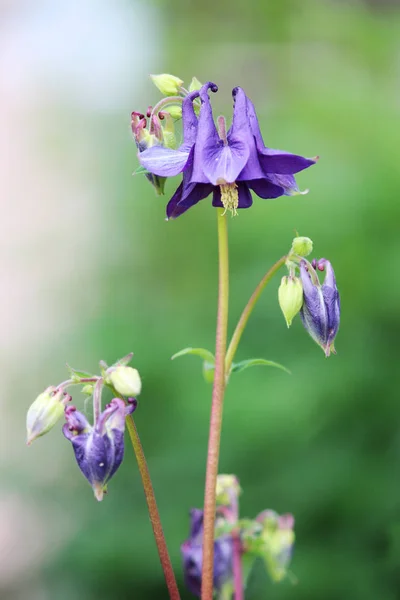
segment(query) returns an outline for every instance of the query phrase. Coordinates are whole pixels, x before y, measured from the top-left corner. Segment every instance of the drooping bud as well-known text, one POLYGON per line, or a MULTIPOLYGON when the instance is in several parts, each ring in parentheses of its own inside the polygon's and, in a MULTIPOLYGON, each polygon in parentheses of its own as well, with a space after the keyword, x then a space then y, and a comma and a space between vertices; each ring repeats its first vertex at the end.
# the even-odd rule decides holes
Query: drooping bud
POLYGON ((190 92, 201 89, 203 84, 195 77, 193 77, 191 81, 188 89, 189 91, 190 92))
POLYGON ((262 531, 261 535, 262 543, 262 554, 268 571, 273 581, 278 582, 282 580, 286 576, 289 563, 291 558, 295 535, 293 530, 294 526, 294 517, 290 514, 279 515, 271 510, 266 510, 259 514, 256 520, 262 524, 262 531))
POLYGON ((297 277, 293 276, 284 276, 282 278, 278 293, 279 304, 285 318, 288 328, 290 327, 293 319, 299 312, 303 304, 303 288, 301 280, 297 277))
POLYGON ((64 408, 71 399, 71 396, 51 385, 41 394, 37 397, 28 410, 26 421, 27 431, 27 444, 29 445, 37 438, 45 434, 60 420, 64 413, 64 408))
POLYGON ((150 75, 153 82, 163 95, 167 96, 171 96, 179 94, 180 89, 184 82, 177 77, 169 74, 160 74, 158 75, 150 75))
POLYGON ((78 466, 83 474, 92 486, 96 499, 100 502, 107 489, 107 484, 119 467, 122 462, 124 454, 124 440, 125 418, 128 414, 132 413, 135 407, 134 402, 127 405, 120 399, 114 398, 101 414, 95 426, 90 425, 86 417, 73 406, 68 407, 65 411, 66 423, 63 428, 64 435, 72 444, 78 466))
POLYGON ((167 105, 166 111, 170 114, 172 118, 176 120, 182 118, 182 106, 180 105, 175 104, 171 105, 167 105))
MULTIPOLYGON (((150 129, 147 129, 147 121, 144 115, 138 112, 133 112, 131 118, 131 124, 132 130, 138 150, 139 154, 154 145, 160 145, 163 139, 163 134, 161 126, 159 124, 159 118, 154 116, 152 118, 150 124, 150 129)), ((155 188, 157 195, 163 195, 165 186, 166 178, 155 175, 151 173, 146 173, 146 177, 155 188)))
MULTIPOLYGON (((193 509, 191 512, 191 520, 190 537, 181 546, 184 574, 184 580, 186 588, 194 595, 200 598, 201 592, 202 558, 203 518, 203 511, 199 509, 193 509)), ((219 592, 221 588, 232 576, 232 565, 233 547, 232 538, 226 534, 215 539, 214 546, 214 591, 219 592)))
POLYGON ((109 372, 109 378, 116 391, 122 395, 128 397, 140 395, 141 390, 141 381, 139 373, 136 369, 128 366, 119 366, 109 372))
POLYGON ((295 254, 302 257, 306 257, 312 252, 313 248, 313 243, 311 239, 307 237, 297 237, 293 239, 291 251, 295 254))
POLYGON ((300 265, 300 273, 303 286, 303 296, 304 300, 301 312, 302 321, 305 328, 313 339, 319 344, 324 351, 327 358, 331 352, 335 353, 334 342, 335 337, 338 331, 340 320, 340 299, 337 287, 334 272, 331 263, 325 259, 321 259, 314 264, 318 270, 326 270, 325 280, 322 286, 320 285, 316 269, 310 264, 306 267, 306 262, 302 261, 300 265))

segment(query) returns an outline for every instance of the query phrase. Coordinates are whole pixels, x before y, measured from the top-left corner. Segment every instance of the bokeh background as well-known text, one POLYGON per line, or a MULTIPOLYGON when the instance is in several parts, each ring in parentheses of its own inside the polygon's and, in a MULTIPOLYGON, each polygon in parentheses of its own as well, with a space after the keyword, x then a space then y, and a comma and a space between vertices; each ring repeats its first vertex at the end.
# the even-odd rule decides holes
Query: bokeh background
MULTIPOLYGON (((99 505, 76 466, 70 445, 56 429, 28 449, 25 445, 24 417, 31 400, 45 387, 65 379, 65 363, 93 371, 101 357, 110 363, 133 349, 144 387, 136 420, 149 463, 172 560, 181 586, 180 544, 188 533, 188 509, 202 504, 211 387, 202 380, 200 361, 193 356, 170 362, 173 352, 190 345, 213 349, 216 309, 216 214, 206 200, 175 222, 164 222, 164 207, 177 182, 168 181, 166 198, 157 198, 145 178, 131 176, 138 163, 129 125, 132 109, 143 110, 159 98, 147 74, 169 71, 188 81, 193 76, 218 82, 221 91, 212 99, 217 110, 231 115, 231 89, 240 83, 256 105, 267 144, 309 156, 320 154, 320 163, 297 177, 301 188, 311 188, 307 196, 257 202, 229 223, 231 259, 231 329, 253 287, 270 265, 288 249, 295 230, 314 239, 315 257, 328 256, 335 268, 342 299, 342 324, 337 340, 338 355, 327 360, 296 320, 288 332, 276 301, 279 277, 267 288, 246 330, 237 358, 263 357, 284 363, 293 374, 258 367, 233 377, 226 396, 220 471, 238 475, 244 491, 241 501, 242 516, 253 516, 266 507, 295 514, 297 540, 292 569, 299 583, 271 584, 259 564, 251 579, 246 598, 277 600, 393 600, 400 597, 400 441, 399 374, 400 294, 399 262, 400 206, 399 186, 400 8, 398 2, 319 0, 242 1, 134 0, 0 0, 0 100, 1 262, 0 575, 0 597, 5 600, 134 599, 167 598, 135 460, 128 446, 124 464, 112 482, 108 497, 99 505)), ((84 399, 75 394, 74 402, 83 408, 84 399)))

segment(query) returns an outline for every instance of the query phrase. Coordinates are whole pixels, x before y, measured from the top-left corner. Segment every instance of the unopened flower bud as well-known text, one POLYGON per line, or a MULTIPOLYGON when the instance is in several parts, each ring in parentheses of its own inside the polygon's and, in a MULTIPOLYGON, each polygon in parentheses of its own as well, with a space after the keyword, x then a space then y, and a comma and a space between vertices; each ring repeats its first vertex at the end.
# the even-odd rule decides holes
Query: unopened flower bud
POLYGON ((180 105, 175 104, 173 105, 169 105, 165 110, 170 114, 173 119, 180 119, 182 116, 182 106, 180 105))
POLYGON ((119 366, 109 373, 109 378, 113 386, 117 392, 124 396, 130 397, 139 395, 141 390, 141 381, 140 376, 137 370, 128 366, 119 366))
POLYGON ((193 77, 191 81, 188 89, 190 93, 191 92, 196 90, 200 90, 203 84, 201 84, 199 80, 195 77, 193 77))
POLYGON ((238 479, 235 475, 227 475, 221 474, 217 476, 216 493, 216 504, 224 506, 230 506, 233 504, 237 504, 237 500, 241 490, 238 479))
POLYGON ((333 269, 331 264, 327 259, 322 259, 315 263, 318 270, 326 270, 325 280, 322 286, 320 285, 317 273, 310 263, 306 266, 306 261, 302 261, 300 265, 300 273, 303 286, 303 296, 304 300, 301 312, 302 321, 305 328, 311 336, 324 351, 327 358, 331 352, 335 353, 334 340, 338 331, 340 320, 340 300, 333 269))
POLYGON ((270 576, 275 582, 279 582, 286 576, 289 563, 291 558, 295 535, 293 530, 294 526, 294 517, 290 514, 279 515, 271 510, 265 510, 256 519, 263 527, 261 536, 262 544, 262 552, 265 563, 270 576))
POLYGON ((115 473, 122 462, 124 454, 124 440, 125 418, 136 408, 132 402, 126 406, 123 400, 115 397, 100 415, 96 424, 92 426, 83 414, 76 410, 74 406, 68 407, 65 412, 66 423, 63 428, 64 435, 72 444, 78 466, 83 474, 92 486, 96 499, 100 502, 107 489, 107 483, 115 473))
POLYGON ((285 318, 288 327, 290 327, 293 319, 299 312, 303 304, 303 288, 301 280, 297 277, 287 276, 282 277, 282 278, 278 293, 279 304, 285 318))
MULTIPOLYGON (((200 597, 201 593, 202 559, 203 517, 203 511, 199 509, 193 509, 191 512, 191 518, 190 537, 181 546, 181 550, 183 562, 184 578, 185 585, 190 592, 194 595, 200 597)), ((223 535, 214 540, 214 562, 213 585, 215 592, 220 592, 222 587, 232 576, 232 566, 233 546, 231 536, 223 535)))
POLYGON ((293 239, 292 246, 292 252, 297 255, 302 257, 306 257, 312 252, 313 248, 313 243, 311 239, 307 237, 297 237, 293 239))
POLYGON ((28 410, 26 421, 27 431, 27 444, 29 445, 37 438, 47 433, 57 422, 64 415, 64 409, 71 397, 56 387, 50 386, 41 394, 37 397, 28 410))
POLYGON ((161 74, 157 75, 150 75, 153 82, 163 95, 168 96, 172 96, 178 94, 182 85, 183 85, 183 81, 177 77, 169 74, 161 74))

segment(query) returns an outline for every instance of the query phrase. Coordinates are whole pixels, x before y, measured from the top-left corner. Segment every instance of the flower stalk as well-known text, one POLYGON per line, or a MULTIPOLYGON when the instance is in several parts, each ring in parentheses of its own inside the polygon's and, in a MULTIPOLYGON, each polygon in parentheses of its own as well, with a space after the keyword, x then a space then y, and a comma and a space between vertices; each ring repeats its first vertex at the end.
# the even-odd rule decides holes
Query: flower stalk
POLYGON ((212 600, 213 594, 214 531, 216 502, 216 489, 222 424, 223 404, 226 383, 225 372, 225 357, 227 341, 228 308, 229 294, 229 270, 228 247, 227 219, 222 208, 217 210, 218 230, 219 276, 218 307, 216 336, 215 369, 209 435, 204 504, 203 562, 201 594, 202 600, 212 600))
POLYGON ((242 560, 241 559, 242 551, 242 547, 239 532, 233 532, 233 570, 234 592, 234 600, 243 600, 244 596, 243 591, 242 560))
POLYGON ((228 375, 243 333, 252 312, 265 287, 279 269, 280 267, 284 265, 287 257, 283 256, 269 269, 257 286, 254 291, 244 309, 239 320, 231 340, 226 354, 225 365, 225 371, 228 375))
POLYGON ((141 477, 149 513, 151 523, 158 551, 160 560, 169 594, 170 600, 180 600, 180 596, 171 562, 168 551, 157 505, 153 486, 141 442, 132 416, 130 415, 126 420, 127 428, 137 461, 141 477))

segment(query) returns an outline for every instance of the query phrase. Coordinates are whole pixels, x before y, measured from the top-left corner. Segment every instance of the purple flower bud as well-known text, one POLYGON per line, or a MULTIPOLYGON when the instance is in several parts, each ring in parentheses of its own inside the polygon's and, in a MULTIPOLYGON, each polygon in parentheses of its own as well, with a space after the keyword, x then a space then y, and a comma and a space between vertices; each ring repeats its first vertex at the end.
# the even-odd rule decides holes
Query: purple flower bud
MULTIPOLYGON (((191 518, 190 537, 181 546, 181 551, 183 560, 184 576, 185 585, 190 592, 199 598, 201 593, 202 557, 203 519, 203 511, 199 509, 192 509, 190 514, 191 518)), ((225 535, 216 539, 214 543, 214 590, 219 591, 224 583, 232 576, 232 558, 233 548, 232 537, 225 535)))
POLYGON ((101 501, 106 490, 108 482, 115 473, 123 460, 124 450, 124 439, 125 417, 135 409, 135 403, 131 402, 127 407, 121 399, 114 398, 100 415, 98 420, 93 428, 84 415, 73 406, 69 406, 65 411, 66 423, 63 427, 64 436, 71 441, 77 462, 80 469, 93 488, 96 499, 101 501))
POLYGON ((304 302, 300 313, 305 328, 311 336, 321 347, 324 351, 327 358, 331 352, 335 353, 334 340, 338 330, 340 321, 340 300, 333 269, 331 263, 325 259, 321 259, 315 262, 315 267, 304 261, 300 262, 300 274, 303 286, 303 292, 304 302), (325 280, 322 286, 320 285, 316 268, 320 271, 326 270, 325 280))

